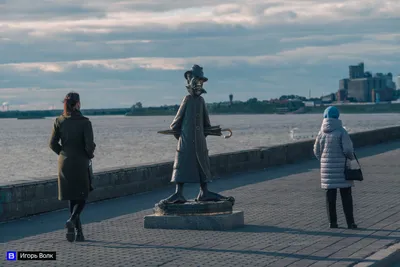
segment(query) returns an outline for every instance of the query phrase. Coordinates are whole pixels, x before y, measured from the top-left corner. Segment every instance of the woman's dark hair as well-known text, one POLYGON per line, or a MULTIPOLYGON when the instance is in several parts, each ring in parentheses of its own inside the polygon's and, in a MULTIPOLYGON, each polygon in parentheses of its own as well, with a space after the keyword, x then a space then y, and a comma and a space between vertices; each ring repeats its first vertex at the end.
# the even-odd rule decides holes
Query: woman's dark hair
POLYGON ((65 115, 70 114, 75 111, 76 111, 76 104, 80 101, 80 97, 78 93, 74 92, 69 92, 65 97, 63 101, 64 105, 64 109, 63 114, 65 115))

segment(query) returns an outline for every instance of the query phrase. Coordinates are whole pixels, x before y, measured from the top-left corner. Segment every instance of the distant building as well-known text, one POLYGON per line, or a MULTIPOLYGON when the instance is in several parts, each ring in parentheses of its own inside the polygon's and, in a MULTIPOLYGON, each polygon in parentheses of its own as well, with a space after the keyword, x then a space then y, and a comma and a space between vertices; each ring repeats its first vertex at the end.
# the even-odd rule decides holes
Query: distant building
POLYGON ((400 90, 400 73, 397 77, 397 90, 400 90))
POLYGON ((322 100, 315 100, 314 102, 315 106, 322 106, 323 104, 322 100))
POLYGON ((363 78, 364 76, 364 63, 360 63, 357 65, 353 65, 349 66, 349 77, 350 79, 354 79, 363 78))
POLYGON ((356 102, 372 102, 389 101, 394 100, 395 83, 393 81, 393 77, 391 73, 386 74, 378 73, 373 75, 369 72, 364 72, 364 63, 360 63, 357 65, 349 66, 349 78, 341 79, 339 82, 339 89, 337 93, 337 97, 338 101, 344 101, 348 100, 356 102))
POLYGON ((307 107, 315 107, 315 101, 303 101, 303 104, 307 107))
POLYGON ((336 98, 335 94, 331 93, 331 94, 323 96, 321 98, 322 103, 331 103, 336 100, 336 98))

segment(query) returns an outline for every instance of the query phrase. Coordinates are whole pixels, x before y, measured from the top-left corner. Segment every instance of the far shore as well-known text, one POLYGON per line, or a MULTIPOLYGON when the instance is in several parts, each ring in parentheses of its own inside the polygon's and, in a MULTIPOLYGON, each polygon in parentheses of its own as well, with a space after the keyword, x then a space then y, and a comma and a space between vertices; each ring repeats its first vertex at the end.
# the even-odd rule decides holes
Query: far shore
MULTIPOLYGON (((334 105, 337 107, 342 114, 371 114, 394 113, 400 113, 400 103, 384 103, 378 104, 370 103, 354 105, 355 104, 339 104, 335 105, 335 103, 312 107, 298 107, 290 109, 287 108, 277 108, 271 105, 266 104, 262 102, 256 103, 241 103, 240 105, 224 106, 220 106, 209 108, 209 115, 256 115, 277 114, 281 115, 294 114, 298 115, 307 114, 315 114, 322 113, 327 106, 334 105), (284 112, 280 111, 284 109, 284 112)), ((85 116, 113 116, 117 115, 122 116, 130 116, 134 117, 141 116, 173 116, 176 114, 178 106, 172 107, 147 107, 136 109, 119 108, 109 109, 83 109, 82 112, 85 116)), ((28 119, 39 119, 59 116, 62 112, 62 110, 40 110, 22 111, 12 110, 0 112, 0 118, 11 118, 27 120, 28 119)))

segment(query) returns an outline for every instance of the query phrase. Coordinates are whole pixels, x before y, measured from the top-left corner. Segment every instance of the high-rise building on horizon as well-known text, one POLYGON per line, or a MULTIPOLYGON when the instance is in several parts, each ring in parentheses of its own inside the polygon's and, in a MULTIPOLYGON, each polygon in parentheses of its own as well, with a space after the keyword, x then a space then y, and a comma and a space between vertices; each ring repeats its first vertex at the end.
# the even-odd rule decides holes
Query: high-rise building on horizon
POLYGON ((349 78, 352 79, 363 78, 364 76, 364 63, 362 62, 357 65, 350 65, 349 68, 349 78))
POLYGON ((390 73, 385 74, 377 73, 374 75, 370 72, 365 72, 364 65, 363 61, 357 65, 353 65, 349 66, 349 78, 344 78, 339 81, 339 89, 337 94, 337 98, 339 101, 350 100, 361 102, 369 102, 390 101, 394 99, 394 91, 396 86, 393 80, 393 75, 390 73))

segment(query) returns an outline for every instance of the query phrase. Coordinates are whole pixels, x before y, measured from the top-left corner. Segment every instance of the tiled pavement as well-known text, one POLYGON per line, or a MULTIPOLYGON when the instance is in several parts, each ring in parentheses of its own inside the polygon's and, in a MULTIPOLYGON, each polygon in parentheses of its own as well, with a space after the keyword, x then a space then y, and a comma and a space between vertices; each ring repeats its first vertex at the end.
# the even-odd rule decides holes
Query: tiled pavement
MULTIPOLYGON (((143 215, 150 214, 153 204, 167 196, 173 191, 172 187, 144 194, 111 200, 88 205, 82 216, 87 243, 68 243, 64 238, 63 224, 68 215, 66 210, 36 216, 0 225, 0 253, 10 250, 41 251, 57 251, 57 260, 52 262, 6 262, 5 257, 0 260, 0 266, 108 266, 114 267, 123 266, 251 266, 351 266, 400 239, 400 183, 399 174, 400 142, 358 150, 365 176, 365 182, 357 183, 354 189, 355 217, 360 229, 355 231, 346 229, 338 193, 338 211, 339 223, 343 228, 331 230, 327 226, 324 196, 324 191, 320 189, 318 169, 318 163, 314 161, 268 169, 263 172, 245 174, 215 181, 209 186, 216 191, 221 191, 236 198, 235 208, 245 212, 245 227, 237 230, 216 232, 212 231, 152 230, 143 228, 143 215)), ((196 185, 191 185, 184 189, 187 196, 195 196, 198 189, 196 185)))

